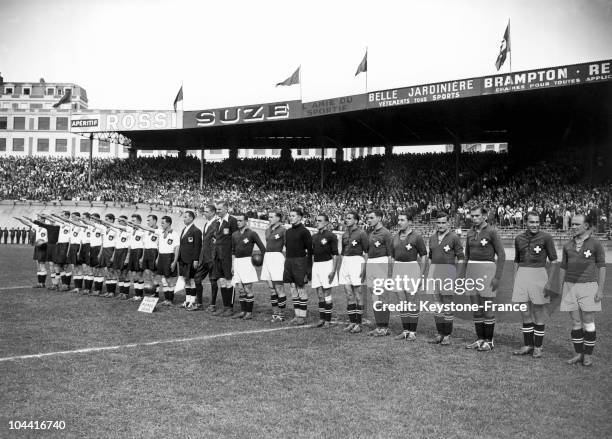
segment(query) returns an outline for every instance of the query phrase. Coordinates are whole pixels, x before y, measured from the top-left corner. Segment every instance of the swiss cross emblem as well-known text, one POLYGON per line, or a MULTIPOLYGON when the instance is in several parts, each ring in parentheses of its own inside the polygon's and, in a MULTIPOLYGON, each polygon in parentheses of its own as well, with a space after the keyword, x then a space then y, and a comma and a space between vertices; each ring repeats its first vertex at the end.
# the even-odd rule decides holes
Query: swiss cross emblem
POLYGON ((70 233, 69 232, 69 230, 65 229, 64 229, 63 233, 66 234, 70 233))
POLYGON ((541 247, 539 245, 535 247, 534 250, 535 253, 538 254, 542 251, 541 247))
POLYGON ((135 239, 136 241, 140 241, 141 239, 141 237, 140 236, 136 236, 135 239))
POLYGON ((274 235, 274 238, 278 240, 280 237, 280 236, 278 233, 274 235))
POLYGON ((114 237, 113 235, 109 235, 108 237, 109 241, 111 241, 115 238, 114 237))
POLYGON ((354 239, 351 243, 352 246, 356 246, 357 245, 357 241, 355 240, 354 239))
POLYGON ((126 237, 121 237, 121 241, 122 243, 126 242, 127 238, 126 240, 126 237))
POLYGON ((191 243, 193 242, 193 237, 191 236, 188 237, 188 242, 191 243))
POLYGON ((91 232, 87 232, 86 235, 88 238, 91 236, 91 232))
POLYGON ((78 232, 73 232, 73 236, 76 237, 78 236, 78 232))
POLYGON ((247 244, 249 242, 248 238, 245 238, 242 240, 244 244, 247 244))
POLYGON ((151 241, 154 242, 157 240, 157 236, 154 235, 151 237, 151 241))
POLYGON ((321 244, 324 245, 328 242, 326 239, 327 238, 323 238, 321 241, 321 244))
POLYGON ((379 247, 381 245, 380 241, 375 241, 374 245, 377 247, 379 247))
POLYGON ((412 247, 410 243, 409 243, 404 247, 409 251, 413 248, 412 247))
POLYGON ((102 237, 101 236, 101 233, 100 232, 96 232, 95 236, 98 238, 102 237))
POLYGON ((480 242, 481 246, 485 246, 488 242, 486 238, 485 240, 484 237, 480 242))
POLYGON ((167 242, 168 245, 171 245, 173 243, 173 239, 168 239, 167 242))
POLYGON ((41 237, 45 237, 46 236, 45 232, 41 232, 41 237))
POLYGON ((589 258, 591 255, 592 254, 590 250, 586 250, 584 253, 584 256, 587 258, 589 258))
POLYGON ((445 252, 449 252, 450 251, 450 247, 448 244, 443 247, 443 248, 445 252))

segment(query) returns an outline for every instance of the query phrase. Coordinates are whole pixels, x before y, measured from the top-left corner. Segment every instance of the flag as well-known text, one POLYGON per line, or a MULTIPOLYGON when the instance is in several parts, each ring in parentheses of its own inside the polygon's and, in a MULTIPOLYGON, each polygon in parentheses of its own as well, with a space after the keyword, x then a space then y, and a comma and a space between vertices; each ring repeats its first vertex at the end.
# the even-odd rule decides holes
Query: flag
POLYGON ((69 103, 71 100, 72 92, 71 88, 67 89, 62 97, 58 102, 53 105, 53 108, 57 108, 61 105, 65 103, 69 103))
POLYGON ((366 51, 364 57, 358 66, 355 76, 363 72, 367 72, 367 58, 368 54, 366 49, 366 51))
POLYGON ((509 21, 503 37, 502 41, 500 45, 500 50, 499 54, 495 63, 496 69, 499 71, 506 59, 507 53, 511 51, 510 34, 510 23, 509 21))
POLYGON ((300 84, 300 70, 301 66, 297 68, 297 69, 292 75, 285 80, 276 84, 276 86, 290 86, 296 84, 300 84))
POLYGON ((176 96, 173 104, 174 106, 174 110, 176 113, 177 104, 180 100, 182 103, 183 99, 183 87, 182 84, 176 96))

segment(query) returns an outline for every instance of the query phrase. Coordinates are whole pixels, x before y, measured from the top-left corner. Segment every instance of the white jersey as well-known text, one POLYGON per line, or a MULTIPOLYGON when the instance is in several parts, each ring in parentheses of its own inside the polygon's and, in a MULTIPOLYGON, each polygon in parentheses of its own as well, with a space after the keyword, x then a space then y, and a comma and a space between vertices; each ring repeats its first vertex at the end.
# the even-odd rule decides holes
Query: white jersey
POLYGON ((84 244, 90 244, 93 233, 93 229, 91 226, 87 225, 82 227, 80 232, 81 234, 81 243, 84 244))
POLYGON ((179 235, 176 231, 172 230, 164 238, 164 233, 162 232, 159 239, 159 254, 173 254, 175 249, 180 243, 180 239, 179 235))
POLYGON ((147 249, 158 249, 159 239, 162 233, 160 229, 155 229, 156 231, 154 232, 146 231, 144 237, 144 248, 147 249))
POLYGON ((91 227, 91 232, 90 241, 91 247, 100 247, 102 246, 105 230, 106 229, 101 226, 98 225, 91 227))
POLYGON ((116 230, 110 227, 102 226, 106 229, 105 230, 103 237, 103 247, 106 248, 115 248, 116 244, 117 236, 116 230))
POLYGON ((80 232, 81 228, 79 227, 73 226, 71 227, 70 238, 70 244, 80 244, 81 242, 81 236, 80 232))
POLYGON ((88 235, 88 227, 82 226, 78 228, 79 239, 81 244, 89 244, 90 242, 90 238, 88 235))
POLYGON ((46 229, 42 227, 38 226, 34 226, 33 228, 35 232, 35 241, 43 241, 43 243, 48 243, 48 234, 46 229))
POLYGON ((120 230, 119 229, 118 235, 119 235, 117 239, 116 246, 117 249, 122 249, 129 248, 130 244, 132 230, 129 226, 126 231, 120 230))
POLYGON ((134 230, 131 235, 130 238, 130 248, 133 249, 143 249, 144 247, 144 239, 145 233, 142 229, 136 228, 134 228, 134 230))
POLYGON ((72 226, 68 224, 61 224, 59 233, 58 238, 58 244, 65 243, 69 243, 71 238, 72 226))

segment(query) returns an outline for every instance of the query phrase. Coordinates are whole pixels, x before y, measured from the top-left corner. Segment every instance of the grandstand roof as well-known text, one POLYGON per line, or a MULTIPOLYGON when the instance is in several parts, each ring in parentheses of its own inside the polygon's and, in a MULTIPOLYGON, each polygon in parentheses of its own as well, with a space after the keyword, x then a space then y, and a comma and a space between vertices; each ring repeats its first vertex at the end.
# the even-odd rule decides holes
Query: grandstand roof
POLYGON ((254 148, 351 147, 385 145, 411 145, 489 142, 505 142, 526 147, 531 143, 556 146, 566 141, 570 131, 589 135, 591 140, 609 140, 611 136, 609 122, 612 117, 612 87, 611 60, 569 65, 394 89, 301 104, 297 101, 198 111, 184 111, 183 128, 160 130, 128 130, 119 132, 132 140, 137 149, 183 149, 254 148), (259 116, 247 122, 247 114, 259 116), (224 117, 228 120, 224 124, 219 120, 224 117), (278 116, 272 121, 267 116, 278 116))

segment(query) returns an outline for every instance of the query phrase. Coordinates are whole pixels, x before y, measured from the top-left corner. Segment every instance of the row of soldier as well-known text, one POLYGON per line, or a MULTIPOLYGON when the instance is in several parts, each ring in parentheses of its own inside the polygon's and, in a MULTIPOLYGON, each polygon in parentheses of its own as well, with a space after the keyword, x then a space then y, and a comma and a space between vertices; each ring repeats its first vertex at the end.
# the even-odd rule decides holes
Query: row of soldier
POLYGON ((22 228, 14 227, 9 228, 5 227, 0 229, 0 243, 5 244, 21 244, 32 243, 33 241, 34 234, 31 228, 27 228, 23 227, 22 228))

